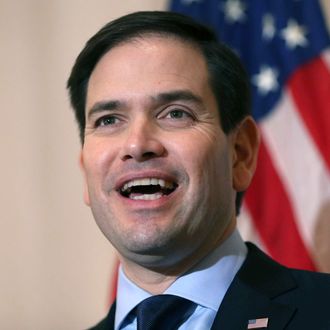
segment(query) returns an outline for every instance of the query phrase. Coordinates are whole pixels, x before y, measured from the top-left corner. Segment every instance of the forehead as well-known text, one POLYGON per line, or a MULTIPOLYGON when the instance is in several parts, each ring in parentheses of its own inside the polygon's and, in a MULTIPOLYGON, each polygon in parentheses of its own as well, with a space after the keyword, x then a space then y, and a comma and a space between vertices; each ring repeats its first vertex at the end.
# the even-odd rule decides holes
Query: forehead
POLYGON ((92 73, 88 84, 87 95, 87 110, 91 102, 99 101, 105 98, 118 97, 127 97, 137 95, 155 94, 175 89, 188 90, 199 96, 210 96, 211 90, 209 83, 209 78, 206 61, 200 49, 191 42, 187 42, 175 37, 167 36, 148 35, 128 40, 119 44, 106 53, 97 64, 92 73))

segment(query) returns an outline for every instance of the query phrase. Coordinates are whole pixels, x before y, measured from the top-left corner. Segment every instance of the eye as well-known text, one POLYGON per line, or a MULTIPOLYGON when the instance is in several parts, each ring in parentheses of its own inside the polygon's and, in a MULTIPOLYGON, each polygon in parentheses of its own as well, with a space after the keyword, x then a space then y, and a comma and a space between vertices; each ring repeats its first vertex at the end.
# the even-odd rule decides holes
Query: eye
POLYGON ((95 121, 95 127, 104 126, 114 125, 118 123, 119 121, 119 119, 117 117, 113 116, 103 116, 95 121))
POLYGON ((171 129, 180 128, 186 128, 191 127, 194 123, 195 121, 195 117, 192 111, 187 108, 182 109, 182 107, 172 106, 170 106, 162 111, 159 115, 158 117, 160 125, 165 128, 171 129))
POLYGON ((192 116, 187 112, 183 110, 179 109, 176 109, 169 111, 165 118, 176 119, 183 119, 192 118, 192 116))

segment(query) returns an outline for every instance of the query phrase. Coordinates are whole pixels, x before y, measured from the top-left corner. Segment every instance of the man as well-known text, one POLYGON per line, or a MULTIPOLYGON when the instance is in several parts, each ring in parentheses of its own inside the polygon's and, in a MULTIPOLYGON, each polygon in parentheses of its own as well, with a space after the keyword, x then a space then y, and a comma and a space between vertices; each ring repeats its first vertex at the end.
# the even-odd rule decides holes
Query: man
POLYGON ((245 245, 236 230, 236 216, 239 210, 242 194, 248 187, 255 171, 259 137, 255 123, 249 114, 248 78, 235 54, 217 40, 213 33, 185 16, 163 12, 138 12, 120 18, 108 24, 90 39, 77 59, 68 82, 71 100, 79 125, 82 145, 81 162, 86 184, 84 198, 101 230, 118 251, 121 264, 119 274, 117 298, 107 317, 92 329, 258 329, 330 329, 329 305, 326 297, 330 297, 330 279, 327 275, 291 270, 277 264, 251 244, 245 245), (150 311, 154 321, 145 320, 150 311))

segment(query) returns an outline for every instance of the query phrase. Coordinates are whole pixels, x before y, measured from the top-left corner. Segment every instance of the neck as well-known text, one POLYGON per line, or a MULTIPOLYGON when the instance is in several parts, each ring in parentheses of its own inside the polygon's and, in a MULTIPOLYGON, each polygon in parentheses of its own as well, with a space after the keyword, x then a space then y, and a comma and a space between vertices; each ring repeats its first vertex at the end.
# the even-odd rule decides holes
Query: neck
POLYGON ((157 271, 146 268, 132 262, 126 260, 122 260, 121 263, 126 276, 133 282, 138 286, 153 295, 160 294, 164 292, 176 279, 179 275, 170 275, 157 271))

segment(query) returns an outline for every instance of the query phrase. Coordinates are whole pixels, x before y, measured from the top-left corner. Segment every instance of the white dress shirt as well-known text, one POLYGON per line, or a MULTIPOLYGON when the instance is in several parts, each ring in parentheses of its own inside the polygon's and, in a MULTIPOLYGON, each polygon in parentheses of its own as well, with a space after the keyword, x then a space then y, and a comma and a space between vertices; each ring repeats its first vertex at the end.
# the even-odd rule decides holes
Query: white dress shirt
MULTIPOLYGON (((237 272, 245 260, 247 253, 247 249, 237 229, 221 245, 190 270, 175 281, 172 284, 164 293, 180 296, 190 300, 196 303, 197 307, 193 313, 179 328, 179 330, 206 330, 210 329, 223 298, 237 272)), ((151 296, 151 294, 137 286, 126 277, 120 266, 118 281, 116 306, 115 321, 115 330, 137 330, 136 316, 132 315, 125 319, 131 310, 143 300, 151 296)))

